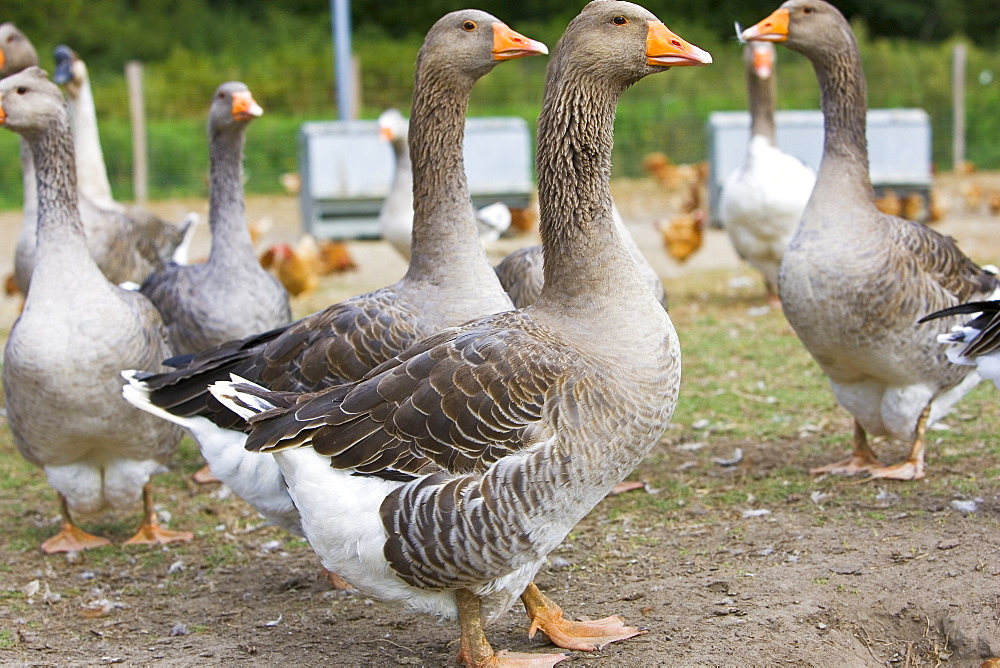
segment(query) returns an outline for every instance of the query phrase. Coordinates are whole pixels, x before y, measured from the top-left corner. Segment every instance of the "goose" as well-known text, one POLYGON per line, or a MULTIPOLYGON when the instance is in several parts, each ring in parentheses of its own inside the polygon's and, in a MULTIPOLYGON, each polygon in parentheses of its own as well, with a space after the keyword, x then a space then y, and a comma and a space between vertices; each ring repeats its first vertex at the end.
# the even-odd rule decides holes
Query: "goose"
MULTIPOLYGON (((139 283, 154 270, 161 268, 180 247, 182 253, 196 222, 196 215, 190 214, 178 225, 165 222, 148 212, 116 205, 112 207, 103 206, 82 192, 77 197, 88 246, 105 275, 114 283, 130 282, 139 283)), ((21 294, 27 294, 35 261, 36 203, 34 171, 29 151, 22 149, 21 156, 24 191, 23 221, 15 251, 14 281, 21 294)), ((10 22, 0 25, 0 43, 4 62, 0 74, 6 76, 38 63, 37 54, 27 37, 10 22)), ((74 116, 81 112, 78 104, 74 109, 74 116)), ((92 129, 96 143, 96 124, 92 129)))
POLYGON ((64 88, 67 94, 74 144, 78 182, 81 198, 98 209, 124 215, 135 229, 136 243, 150 246, 146 253, 158 258, 168 258, 176 263, 186 264, 188 251, 196 230, 199 218, 196 213, 190 213, 179 223, 175 224, 164 220, 143 207, 119 203, 113 198, 100 141, 94 100, 87 67, 83 59, 66 45, 59 45, 54 49, 55 67, 52 80, 64 88))
POLYGON ((191 265, 170 265, 146 279, 140 290, 163 315, 171 348, 177 355, 193 354, 221 343, 285 325, 291 320, 288 294, 275 277, 261 267, 251 240, 245 217, 242 172, 243 151, 246 132, 250 122, 264 112, 245 83, 230 81, 219 85, 212 96, 208 119, 210 177, 209 188, 209 228, 213 239, 207 262, 191 265))
POLYGON ((473 211, 464 172, 462 150, 465 112, 473 84, 501 61, 547 52, 545 45, 518 34, 490 14, 472 10, 447 14, 429 30, 417 62, 409 142, 413 157, 414 199, 413 253, 407 273, 395 284, 340 302, 290 324, 210 348, 177 365, 174 371, 152 375, 133 370, 125 371, 124 395, 134 405, 189 428, 214 474, 268 518, 283 526, 296 524, 298 520, 279 471, 265 458, 252 456, 244 450, 244 422, 213 399, 207 388, 213 381, 228 379, 231 372, 282 390, 308 391, 355 380, 427 335, 482 315, 509 310, 513 307, 494 274, 476 234, 473 211))
POLYGON ((771 15, 742 32, 743 39, 781 42, 810 59, 819 81, 824 122, 824 149, 816 183, 802 218, 783 257, 778 280, 779 295, 786 318, 829 379, 837 402, 854 416, 852 455, 843 461, 812 469, 813 473, 851 474, 865 472, 874 477, 910 480, 924 477, 925 431, 981 379, 972 368, 952 365, 933 340, 931 324, 914 325, 924 314, 962 302, 988 298, 1000 285, 998 278, 971 262, 952 240, 918 223, 881 213, 876 207, 869 174, 866 138, 866 84, 857 43, 848 22, 837 8, 822 0, 789 0, 771 15), (889 436, 912 444, 906 461, 883 467, 868 443, 867 434, 889 436))
POLYGON ((55 68, 51 79, 65 89, 70 112, 71 128, 73 133, 78 185, 80 193, 96 205, 106 208, 124 210, 122 206, 114 200, 108 176, 99 135, 95 104, 86 63, 67 45, 58 45, 54 51, 55 68))
POLYGON ((666 428, 676 402, 680 376, 680 349, 671 321, 642 278, 613 221, 609 179, 615 109, 619 96, 641 77, 676 66, 710 64, 710 55, 673 34, 645 8, 624 1, 594 0, 569 24, 549 65, 537 136, 540 231, 546 255, 544 288, 536 303, 524 309, 491 315, 432 335, 370 372, 363 380, 313 393, 273 392, 238 378, 213 384, 213 394, 252 424, 246 448, 271 454, 280 466, 309 541, 324 563, 365 593, 419 611, 458 620, 461 630, 460 661, 468 665, 552 665, 566 656, 494 653, 482 630, 520 598, 532 620, 530 634, 539 628, 561 647, 590 650, 640 633, 615 616, 592 622, 572 622, 531 582, 546 556, 593 507, 640 462, 666 428))
POLYGON ((743 55, 747 73, 747 84, 751 122, 751 135, 744 164, 725 179, 720 194, 720 219, 736 252, 764 276, 767 295, 772 302, 777 300, 777 280, 782 255, 802 215, 816 180, 815 171, 797 158, 777 148, 774 116, 776 91, 775 48, 771 42, 750 42, 743 47, 743 55))
MULTIPOLYGON (((408 146, 408 120, 396 109, 387 109, 378 118, 380 136, 389 143, 393 150, 395 165, 390 190, 380 209, 378 219, 382 238, 389 242, 398 253, 408 260, 411 254, 411 241, 413 226, 413 213, 412 170, 408 146)), ((510 209, 502 203, 498 202, 476 210, 475 215, 480 239, 485 245, 494 241, 511 225, 510 209)))
POLYGON ((971 319, 959 325, 953 326, 951 331, 937 335, 937 342, 947 345, 946 354, 951 362, 962 365, 975 366, 978 374, 985 378, 993 381, 1000 389, 1000 300, 965 303, 937 311, 921 318, 920 323, 956 315, 974 315, 971 319))
MULTIPOLYGON (((511 252, 494 267, 501 284, 510 296, 515 308, 523 308, 535 302, 540 294, 544 279, 544 270, 543 247, 539 245, 532 245, 511 252)), ((644 256, 626 226, 616 205, 612 201, 612 214, 616 230, 631 255, 644 279, 656 298, 666 310, 667 298, 661 279, 656 271, 644 256)))
POLYGON ((97 512, 106 506, 125 507, 143 498, 145 514, 141 529, 128 543, 162 543, 192 539, 191 533, 166 530, 157 524, 149 478, 166 463, 182 437, 180 428, 135 410, 121 399, 118 371, 124 363, 154 369, 169 353, 158 312, 142 295, 116 287, 106 279, 88 251, 77 204, 77 188, 69 121, 60 90, 39 67, 33 66, 0 81, 0 124, 22 136, 31 152, 36 170, 38 202, 37 260, 32 289, 26 296, 24 309, 12 329, 6 345, 2 377, 8 419, 18 452, 44 470, 61 503, 62 529, 41 545, 44 552, 76 551, 109 543, 106 539, 86 533, 73 524, 72 514, 97 512))

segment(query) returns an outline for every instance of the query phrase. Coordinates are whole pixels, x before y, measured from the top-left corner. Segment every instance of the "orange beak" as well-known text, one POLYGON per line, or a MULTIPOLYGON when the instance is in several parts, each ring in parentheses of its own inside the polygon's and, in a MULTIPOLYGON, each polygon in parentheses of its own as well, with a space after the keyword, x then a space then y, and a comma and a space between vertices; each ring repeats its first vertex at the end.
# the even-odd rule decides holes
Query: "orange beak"
POLYGON ((387 127, 381 127, 379 130, 380 138, 385 141, 391 141, 393 138, 393 133, 391 129, 387 127))
POLYGON ((790 15, 788 10, 784 8, 779 8, 768 17, 743 31, 740 38, 745 41, 749 41, 753 40, 778 42, 787 40, 790 15))
POLYGON ((492 53, 495 60, 500 61, 513 59, 533 55, 541 55, 548 54, 548 49, 543 43, 526 37, 514 31, 503 23, 497 22, 493 24, 494 37, 492 53))
POLYGON ((661 21, 649 19, 648 23, 647 40, 647 65, 664 67, 708 65, 713 62, 712 57, 708 52, 687 42, 672 32, 661 21))
POLYGON ((248 121, 263 114, 263 109, 256 102, 249 91, 239 91, 233 93, 232 112, 233 119, 239 121, 248 121))
POLYGON ((2 48, 0 48, 0 70, 4 69, 5 63, 5 56, 4 52, 2 48))
MULTIPOLYGON (((2 96, 0 96, 0 125, 4 125, 5 124, 6 116, 5 112, 2 106, 2 96)), ((3 52, 1 51, 0 51, 1 54, 3 52)))

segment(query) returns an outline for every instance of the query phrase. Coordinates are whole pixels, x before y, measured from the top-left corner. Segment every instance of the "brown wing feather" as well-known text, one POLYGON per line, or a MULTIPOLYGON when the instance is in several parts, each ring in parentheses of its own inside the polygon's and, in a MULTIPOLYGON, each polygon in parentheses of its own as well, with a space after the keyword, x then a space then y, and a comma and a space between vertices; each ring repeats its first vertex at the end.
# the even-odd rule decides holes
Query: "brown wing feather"
POLYGON ((251 418, 252 429, 246 448, 265 452, 306 445, 331 458, 333 468, 360 468, 371 474, 376 461, 395 471, 426 471, 429 464, 452 473, 481 471, 504 456, 522 449, 532 442, 532 427, 540 418, 547 393, 571 360, 554 345, 543 346, 527 331, 529 322, 522 314, 506 313, 470 326, 445 330, 371 372, 364 381, 301 397, 295 406, 251 418))
POLYGON ((217 346, 185 360, 174 371, 144 376, 153 404, 182 416, 201 415, 226 428, 243 428, 243 420, 226 409, 206 389, 213 381, 228 380, 232 373, 277 391, 309 392, 359 379, 374 367, 406 349, 427 334, 414 309, 394 291, 383 289, 329 307, 281 328, 217 346))
POLYGON ((979 267, 960 250, 952 237, 943 235, 932 229, 912 221, 899 221, 904 224, 894 228, 897 232, 897 238, 910 254, 916 264, 914 269, 932 277, 939 286, 953 297, 950 303, 933 304, 932 308, 938 308, 984 296, 990 293, 1000 285, 997 276, 979 267))

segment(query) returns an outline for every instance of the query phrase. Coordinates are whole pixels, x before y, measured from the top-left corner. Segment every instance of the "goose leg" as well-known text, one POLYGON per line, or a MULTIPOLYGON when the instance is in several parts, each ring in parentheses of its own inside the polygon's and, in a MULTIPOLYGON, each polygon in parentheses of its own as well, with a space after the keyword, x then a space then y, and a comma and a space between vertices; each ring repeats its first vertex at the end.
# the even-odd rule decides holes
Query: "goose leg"
POLYGON ((159 524, 153 507, 151 482, 143 486, 144 520, 137 533, 124 543, 128 545, 137 544, 163 544, 180 541, 189 541, 193 539, 192 532, 174 531, 162 528, 159 524))
POLYGON ((65 496, 59 494, 61 509, 62 526, 59 532, 42 543, 41 550, 48 554, 62 552, 80 551, 110 544, 110 540, 87 533, 76 526, 72 521, 65 496))
POLYGON ((206 464, 193 474, 192 479, 197 483, 202 484, 217 483, 222 481, 217 478, 211 470, 209 465, 206 464))
POLYGON ((810 469, 810 473, 814 475, 828 473, 835 474, 850 475, 882 468, 882 464, 877 459, 867 440, 866 432, 856 419, 854 425, 854 434, 852 455, 844 460, 816 468, 810 469))
POLYGON ((595 651, 612 642, 627 639, 647 632, 637 628, 625 626, 621 617, 611 616, 600 620, 576 622, 563 619, 561 607, 543 594, 534 583, 530 583, 522 594, 521 598, 531 622, 529 637, 533 637, 538 630, 542 630, 554 645, 567 649, 589 651, 595 651))
POLYGON ((514 653, 506 651, 494 652, 485 637, 483 630, 480 601, 477 596, 466 590, 462 589, 456 591, 459 621, 461 629, 461 644, 457 662, 468 668, 509 668, 522 667, 549 668, 568 657, 564 654, 542 654, 514 653))
POLYGON ((873 468, 868 471, 873 478, 882 478, 904 480, 917 480, 924 477, 925 434, 930 410, 930 403, 923 410, 917 422, 915 438, 908 458, 900 463, 888 466, 873 468))

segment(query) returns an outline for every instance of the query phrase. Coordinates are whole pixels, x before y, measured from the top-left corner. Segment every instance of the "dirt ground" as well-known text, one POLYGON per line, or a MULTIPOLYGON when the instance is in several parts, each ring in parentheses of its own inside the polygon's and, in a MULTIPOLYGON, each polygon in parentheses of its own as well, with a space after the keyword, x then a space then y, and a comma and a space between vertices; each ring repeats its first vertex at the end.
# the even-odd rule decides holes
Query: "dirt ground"
MULTIPOLYGON (((831 410, 818 427, 764 442, 700 432, 697 425, 675 424, 632 478, 656 483, 601 503, 554 553, 536 581, 575 618, 618 614, 649 632, 594 653, 574 652, 564 666, 731 666, 740 665, 853 666, 975 666, 1000 652, 1000 483, 997 463, 983 456, 935 466, 928 474, 951 485, 908 483, 877 485, 855 481, 812 483, 804 474, 833 433, 849 433, 850 421, 842 411, 831 410), (790 490, 762 500, 744 492, 749 484, 790 490), (731 503, 709 503, 701 490, 730 495, 731 503), (739 463, 715 461, 730 458, 737 447, 748 453, 739 463), (679 502, 673 495, 680 487, 696 491, 679 502)), ((199 464, 190 451, 175 466, 176 485, 158 499, 179 528, 199 525, 195 542, 151 551, 111 547, 80 555, 41 555, 34 544, 0 535, 0 664, 40 666, 141 665, 342 665, 346 666, 451 665, 457 652, 457 626, 399 611, 356 592, 332 591, 321 578, 318 561, 305 543, 262 523, 251 508, 216 485, 198 486, 187 479, 199 464)), ((616 197, 628 224, 671 291, 701 274, 722 271, 748 277, 719 230, 708 230, 704 247, 684 266, 665 256, 652 223, 672 205, 651 180, 615 183, 616 197)), ((963 199, 959 179, 942 177, 938 184, 951 211, 939 226, 979 261, 1000 263, 1000 217, 989 215, 985 204, 963 199)), ((295 304, 298 314, 397 279, 405 265, 381 242, 351 243, 359 270, 327 279, 320 292, 295 304)), ((248 220, 274 219, 267 239, 296 238, 299 214, 293 197, 253 197, 248 202, 248 220)), ((528 640, 524 613, 516 608, 486 631, 495 649, 554 651, 542 635, 528 640)), ((26 503, 17 518, 42 538, 53 530, 54 505, 26 503)), ((0 273, 7 274, 20 215, 0 213, 0 273)), ((205 213, 204 201, 155 202, 160 213, 177 217, 192 208, 205 213)), ((0 306, 0 331, 6 332, 15 315, 14 301, 5 298, 0 306)), ((983 175, 982 188, 1000 190, 1000 176, 983 175)), ((18 500, 18 491, 1 486, 7 503, 18 500)), ((10 446, 0 449, 0 458, 18 457, 10 446)), ((498 252, 528 241, 503 241, 498 252)))

